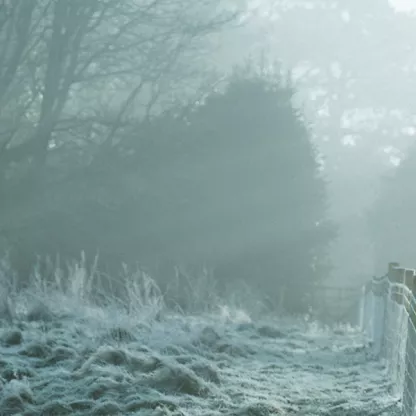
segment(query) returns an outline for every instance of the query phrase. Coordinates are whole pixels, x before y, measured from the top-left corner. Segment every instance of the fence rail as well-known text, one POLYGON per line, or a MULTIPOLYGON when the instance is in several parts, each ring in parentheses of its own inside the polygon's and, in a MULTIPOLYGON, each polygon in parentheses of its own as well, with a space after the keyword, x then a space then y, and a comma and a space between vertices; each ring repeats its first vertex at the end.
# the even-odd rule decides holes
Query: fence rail
POLYGON ((374 278, 363 287, 360 305, 360 326, 368 335, 371 339, 376 356, 384 361, 395 393, 400 395, 403 409, 403 416, 414 416, 416 400, 416 273, 414 269, 402 268, 397 262, 389 264, 387 275, 378 278, 374 278))

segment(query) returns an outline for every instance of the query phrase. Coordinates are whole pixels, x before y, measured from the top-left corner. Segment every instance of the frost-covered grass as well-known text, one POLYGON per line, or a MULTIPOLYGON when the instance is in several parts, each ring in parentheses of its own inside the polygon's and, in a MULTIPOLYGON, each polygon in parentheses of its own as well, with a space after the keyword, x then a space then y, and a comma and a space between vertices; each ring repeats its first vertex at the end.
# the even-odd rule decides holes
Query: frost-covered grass
POLYGON ((269 415, 388 416, 399 415, 395 398, 388 395, 389 381, 381 364, 373 359, 365 336, 349 327, 325 328, 316 323, 300 319, 267 316, 252 318, 240 308, 214 305, 198 314, 173 313, 166 308, 162 294, 152 280, 143 273, 133 273, 127 277, 125 291, 117 290, 120 296, 109 297, 97 292, 97 271, 88 273, 80 264, 74 264, 68 277, 58 273, 46 281, 38 274, 33 276, 31 287, 19 291, 14 289, 7 277, 3 275, 0 335, 0 415, 189 415, 265 416, 269 415))

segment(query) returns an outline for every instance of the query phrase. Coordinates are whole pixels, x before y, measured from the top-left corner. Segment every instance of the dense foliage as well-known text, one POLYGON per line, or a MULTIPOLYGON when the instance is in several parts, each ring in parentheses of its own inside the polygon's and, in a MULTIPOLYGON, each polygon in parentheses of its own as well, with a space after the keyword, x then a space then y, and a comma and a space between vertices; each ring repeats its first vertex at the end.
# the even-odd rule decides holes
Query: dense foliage
MULTIPOLYGON (((36 192, 29 203, 38 205, 38 215, 32 215, 22 233, 14 229, 27 253, 74 255, 82 248, 91 254, 101 252, 101 261, 113 271, 116 265, 138 261, 165 283, 173 274, 172 266, 211 266, 219 283, 244 282, 257 287, 275 305, 283 286, 288 294, 287 306, 299 310, 311 285, 325 276, 328 267, 326 252, 334 230, 325 220, 326 194, 315 152, 300 114, 291 104, 292 88, 258 75, 236 73, 231 78, 225 89, 211 94, 184 117, 175 117, 168 113, 155 118, 150 122, 137 122, 124 132, 123 149, 105 163, 96 161, 83 169, 75 168, 65 181, 57 185, 45 183, 41 191, 36 192)), ((52 167, 47 177, 57 176, 52 167)))
POLYGON ((220 286, 250 284, 275 306, 283 289, 286 294, 286 306, 299 311, 306 306, 304 297, 314 283, 326 276, 328 270, 327 247, 335 232, 326 219, 326 191, 310 136, 301 113, 292 105, 293 87, 277 78, 249 68, 236 71, 216 89, 197 89, 205 75, 199 64, 207 35, 234 21, 235 13, 218 8, 218 0, 207 0, 196 8, 190 0, 137 1, 93 0, 68 2, 63 0, 25 2, 7 3, 0 12, 0 48, 3 52, 4 65, 0 73, 1 129, 0 137, 0 244, 11 251, 11 260, 25 282, 37 256, 60 256, 64 259, 76 258, 83 249, 91 259, 98 251, 102 269, 114 276, 121 263, 137 263, 151 273, 164 288, 179 269, 192 276, 202 269, 209 270, 220 286), (195 92, 179 94, 187 88, 195 92))

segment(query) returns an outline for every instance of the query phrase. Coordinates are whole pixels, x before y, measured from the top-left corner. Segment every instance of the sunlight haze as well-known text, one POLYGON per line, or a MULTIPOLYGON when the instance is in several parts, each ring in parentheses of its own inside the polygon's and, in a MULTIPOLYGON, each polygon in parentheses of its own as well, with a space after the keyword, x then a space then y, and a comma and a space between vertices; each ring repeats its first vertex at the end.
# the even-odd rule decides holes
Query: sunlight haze
POLYGON ((212 416, 415 416, 416 404, 416 59, 416 0, 0 0, 0 416, 47 416, 51 415, 212 416))
POLYGON ((397 10, 402 11, 416 11, 416 2, 413 0, 390 0, 390 2, 397 10))

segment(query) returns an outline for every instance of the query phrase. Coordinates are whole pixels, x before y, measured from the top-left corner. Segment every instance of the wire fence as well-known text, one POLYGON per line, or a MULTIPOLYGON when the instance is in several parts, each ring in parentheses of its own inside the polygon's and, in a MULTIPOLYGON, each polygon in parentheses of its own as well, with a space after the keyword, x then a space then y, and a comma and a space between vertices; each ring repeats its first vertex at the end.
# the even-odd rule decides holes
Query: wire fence
POLYGON ((399 395, 402 400, 403 416, 414 416, 416 400, 416 274, 415 270, 400 267, 398 263, 390 263, 387 274, 380 278, 374 278, 366 284, 362 291, 360 314, 360 326, 368 335, 372 341, 374 352, 385 363, 392 386, 393 393, 399 395))

